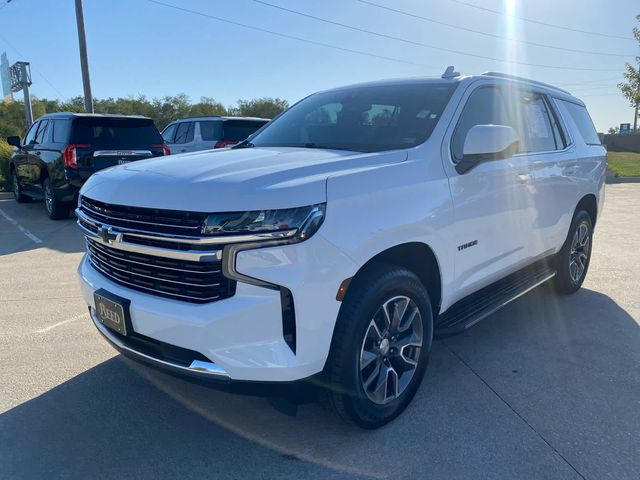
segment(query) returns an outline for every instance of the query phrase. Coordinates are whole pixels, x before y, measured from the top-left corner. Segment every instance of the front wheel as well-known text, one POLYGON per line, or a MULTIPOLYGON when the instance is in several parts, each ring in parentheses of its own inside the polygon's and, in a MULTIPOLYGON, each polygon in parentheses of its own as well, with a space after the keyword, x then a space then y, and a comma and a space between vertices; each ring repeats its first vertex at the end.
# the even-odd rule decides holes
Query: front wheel
POLYGON ((12 173, 12 188, 15 200, 19 203, 24 203, 28 202, 32 199, 26 195, 22 194, 22 189, 19 178, 15 169, 14 169, 12 173))
POLYGON ((400 267, 379 265, 361 273, 351 286, 340 312, 335 329, 327 371, 329 383, 329 403, 340 417, 361 427, 371 429, 380 427, 398 416, 408 405, 417 391, 426 370, 433 334, 433 317, 429 296, 419 279, 410 271, 400 267))
POLYGON ((54 194, 52 185, 50 179, 46 178, 43 183, 44 199, 45 205, 49 218, 56 220, 68 218, 70 210, 70 206, 59 201, 54 194))
POLYGON ((590 261, 592 243, 593 227, 590 215, 583 210, 576 213, 573 220, 565 243, 556 256, 556 264, 557 272, 554 282, 554 286, 559 293, 568 294, 576 292, 582 285, 586 277, 590 261))

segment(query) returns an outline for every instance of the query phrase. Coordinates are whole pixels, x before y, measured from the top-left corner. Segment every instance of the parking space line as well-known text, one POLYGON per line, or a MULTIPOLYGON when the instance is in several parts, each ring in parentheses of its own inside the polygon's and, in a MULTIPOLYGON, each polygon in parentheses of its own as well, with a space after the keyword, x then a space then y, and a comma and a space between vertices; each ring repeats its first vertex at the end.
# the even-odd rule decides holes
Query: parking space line
POLYGON ((82 319, 86 317, 88 315, 85 313, 68 319, 49 326, 35 331, 35 333, 45 333, 58 327, 69 323, 75 322, 82 319))
POLYGON ((35 243, 39 244, 43 243, 42 240, 21 225, 14 219, 1 209, 0 210, 0 216, 4 217, 7 221, 14 225, 26 236, 35 243))

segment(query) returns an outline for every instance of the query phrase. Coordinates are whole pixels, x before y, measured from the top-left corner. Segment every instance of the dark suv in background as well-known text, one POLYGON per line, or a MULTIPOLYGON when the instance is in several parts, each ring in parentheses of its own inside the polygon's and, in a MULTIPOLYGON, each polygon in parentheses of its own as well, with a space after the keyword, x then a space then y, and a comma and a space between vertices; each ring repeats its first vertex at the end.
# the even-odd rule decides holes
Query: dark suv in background
POLYGON ((7 142, 18 149, 13 154, 10 166, 14 193, 16 201, 23 202, 33 199, 43 199, 50 219, 60 219, 68 217, 70 210, 75 207, 78 191, 85 181, 96 171, 116 165, 142 159, 170 154, 169 148, 164 142, 152 119, 140 116, 64 113, 55 113, 45 115, 36 120, 28 130, 23 142, 16 136, 8 137, 7 142))

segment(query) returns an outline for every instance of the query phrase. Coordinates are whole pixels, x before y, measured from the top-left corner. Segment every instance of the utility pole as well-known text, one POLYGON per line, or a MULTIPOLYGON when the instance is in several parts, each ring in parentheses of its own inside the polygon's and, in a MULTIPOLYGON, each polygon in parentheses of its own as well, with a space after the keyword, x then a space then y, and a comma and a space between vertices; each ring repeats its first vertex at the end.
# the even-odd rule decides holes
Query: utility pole
POLYGON ((94 113, 89 73, 87 50, 83 11, 82 0, 75 0, 75 5, 77 25, 79 44, 81 66, 84 94, 85 111, 89 113, 94 113))

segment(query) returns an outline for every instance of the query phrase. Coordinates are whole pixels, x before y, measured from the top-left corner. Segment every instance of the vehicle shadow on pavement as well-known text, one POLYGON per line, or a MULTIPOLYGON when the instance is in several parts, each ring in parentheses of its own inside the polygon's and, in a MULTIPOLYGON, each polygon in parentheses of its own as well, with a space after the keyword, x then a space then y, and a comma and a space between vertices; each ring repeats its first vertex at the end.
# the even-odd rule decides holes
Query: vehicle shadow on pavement
POLYGON ((9 478, 297 478, 579 478, 577 471, 589 478, 637 478, 640 422, 637 415, 639 392, 640 334, 636 321, 607 296, 586 289, 571 297, 558 297, 543 288, 518 300, 467 333, 435 342, 426 380, 406 412, 394 422, 377 431, 364 431, 341 423, 315 403, 301 405, 295 417, 274 410, 264 398, 227 393, 150 370, 117 356, 0 415, 0 477, 9 478))
POLYGON ((12 200, 0 199, 0 256, 43 249, 51 249, 63 253, 79 253, 84 251, 84 241, 81 231, 76 225, 75 215, 70 214, 68 219, 54 221, 47 217, 42 201, 35 201, 25 204, 17 204, 12 200))

